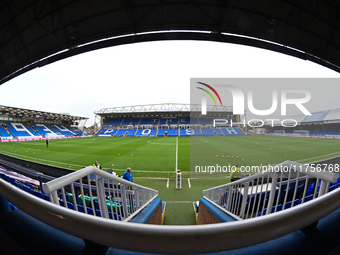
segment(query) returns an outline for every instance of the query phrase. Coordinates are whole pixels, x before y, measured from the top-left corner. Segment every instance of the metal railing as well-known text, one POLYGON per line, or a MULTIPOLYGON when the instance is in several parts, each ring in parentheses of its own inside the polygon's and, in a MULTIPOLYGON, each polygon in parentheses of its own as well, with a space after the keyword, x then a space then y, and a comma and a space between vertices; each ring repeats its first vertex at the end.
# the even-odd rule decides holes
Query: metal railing
POLYGON ((334 189, 338 188, 340 184, 337 183, 338 173, 334 173, 329 169, 330 165, 320 165, 318 169, 314 166, 288 161, 286 161, 263 172, 254 174, 234 182, 208 189, 203 191, 204 198, 210 201, 226 213, 237 220, 244 220, 270 214, 297 206, 321 196, 334 189))
POLYGON ((49 196, 52 203, 80 212, 109 219, 129 221, 154 199, 158 196, 158 191, 127 181, 98 169, 92 166, 89 166, 72 173, 53 180, 43 185, 43 191, 49 196))
POLYGON ((340 188, 332 191, 314 200, 288 210, 246 220, 216 224, 184 226, 174 226, 143 224, 115 221, 99 217, 95 217, 64 208, 31 195, 0 178, 0 197, 4 198, 29 215, 55 228, 82 239, 89 240, 98 244, 122 249, 153 253, 191 254, 232 250, 257 244, 281 237, 311 224, 340 208, 340 188), (134 243, 130 240, 139 240, 134 243))

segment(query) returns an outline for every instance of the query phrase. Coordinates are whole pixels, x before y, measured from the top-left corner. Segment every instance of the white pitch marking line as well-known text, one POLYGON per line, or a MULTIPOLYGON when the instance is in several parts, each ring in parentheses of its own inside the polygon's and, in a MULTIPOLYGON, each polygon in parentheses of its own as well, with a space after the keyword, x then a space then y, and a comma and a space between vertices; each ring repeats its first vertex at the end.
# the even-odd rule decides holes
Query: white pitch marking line
POLYGON ((190 178, 188 178, 188 185, 190 189, 191 187, 190 178))
POLYGON ((167 183, 166 187, 169 188, 169 178, 167 178, 167 183))

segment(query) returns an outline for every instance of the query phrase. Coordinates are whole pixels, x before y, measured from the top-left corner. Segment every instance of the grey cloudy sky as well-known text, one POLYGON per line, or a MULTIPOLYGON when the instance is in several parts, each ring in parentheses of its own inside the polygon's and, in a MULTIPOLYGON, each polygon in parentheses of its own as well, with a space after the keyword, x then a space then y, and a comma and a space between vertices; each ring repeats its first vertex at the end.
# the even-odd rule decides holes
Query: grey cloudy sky
POLYGON ((236 78, 251 77, 267 78, 294 77, 312 78, 317 77, 340 77, 340 74, 319 65, 274 52, 239 45, 211 42, 179 41, 165 41, 163 42, 153 42, 124 45, 90 52, 66 59, 44 67, 33 70, 14 79, 0 86, 0 104, 8 106, 61 113, 68 113, 89 118, 85 126, 91 126, 94 122, 94 112, 103 108, 144 104, 173 103, 190 103, 190 78, 196 77, 219 78, 232 77, 236 78))

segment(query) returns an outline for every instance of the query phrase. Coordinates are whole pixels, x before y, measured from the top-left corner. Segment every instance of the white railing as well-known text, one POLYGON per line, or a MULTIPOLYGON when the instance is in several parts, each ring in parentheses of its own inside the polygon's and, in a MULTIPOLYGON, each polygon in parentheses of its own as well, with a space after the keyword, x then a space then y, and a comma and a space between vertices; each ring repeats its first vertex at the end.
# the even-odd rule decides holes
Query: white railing
POLYGON ((58 206, 27 193, 0 178, 0 197, 4 198, 26 213, 42 222, 71 235, 102 245, 122 249, 153 253, 192 254, 206 252, 217 252, 237 249, 265 242, 289 234, 311 224, 340 208, 340 188, 332 191, 314 200, 288 210, 246 220, 216 224, 210 224, 191 226, 174 226, 143 224, 115 221, 99 217, 94 217, 58 206), (139 240, 134 243, 130 240, 139 240))
POLYGON ((92 165, 72 173, 53 180, 43 185, 43 191, 50 196, 51 202, 58 205, 84 213, 109 219, 129 221, 153 200, 158 195, 158 191, 132 183, 98 169, 92 165))
POLYGON ((225 212, 237 220, 243 220, 269 214, 297 206, 321 196, 334 189, 340 186, 337 182, 338 174, 333 172, 334 168, 330 169, 330 165, 314 165, 301 164, 290 161, 286 161, 262 172, 254 174, 234 182, 208 189, 203 191, 204 197, 225 212))

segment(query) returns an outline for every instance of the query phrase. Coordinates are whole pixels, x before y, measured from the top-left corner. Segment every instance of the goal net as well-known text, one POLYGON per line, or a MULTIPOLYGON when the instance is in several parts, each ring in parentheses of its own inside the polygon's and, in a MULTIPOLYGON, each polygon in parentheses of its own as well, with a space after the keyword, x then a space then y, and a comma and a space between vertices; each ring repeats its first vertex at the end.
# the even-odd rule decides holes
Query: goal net
POLYGON ((294 130, 293 133, 298 135, 309 136, 309 130, 294 130))

